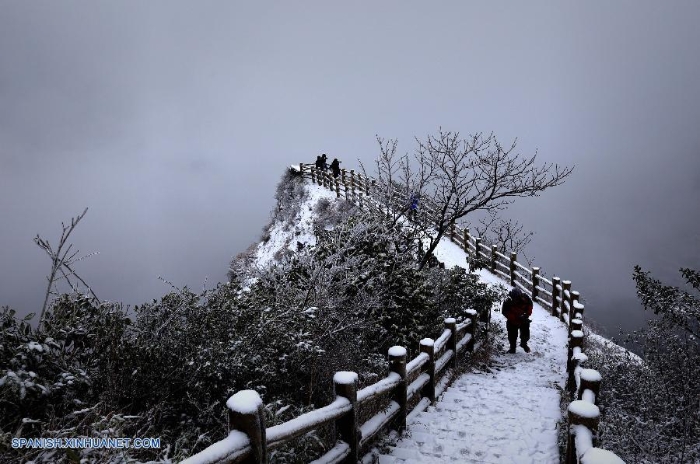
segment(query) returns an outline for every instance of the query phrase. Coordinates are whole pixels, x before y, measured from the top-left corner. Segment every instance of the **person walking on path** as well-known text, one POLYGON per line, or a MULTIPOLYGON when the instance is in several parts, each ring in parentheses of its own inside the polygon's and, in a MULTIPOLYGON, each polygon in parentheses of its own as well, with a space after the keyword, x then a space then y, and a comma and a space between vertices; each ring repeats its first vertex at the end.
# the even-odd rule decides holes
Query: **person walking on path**
POLYGON ((330 168, 332 171, 333 176, 337 178, 340 174, 340 165, 339 167, 340 161, 336 158, 335 157, 332 163, 331 162, 330 168))
POLYGON ((315 163, 315 168, 319 170, 322 169, 323 165, 323 160, 321 156, 319 156, 321 155, 317 156, 315 163))
POLYGON ((411 197, 409 203, 409 218, 415 220, 417 213, 418 204, 420 196, 416 193, 415 192, 411 197))
POLYGON ((327 159, 327 155, 325 153, 321 155, 321 164, 320 168, 325 171, 328 169, 327 159))
POLYGON ((532 315, 533 303, 529 296, 516 287, 509 292, 508 297, 503 303, 502 308, 502 313, 507 319, 506 326, 510 348, 508 353, 515 353, 518 334, 520 330, 520 346, 528 353, 531 351, 527 343, 530 337, 530 321, 529 317, 532 315))

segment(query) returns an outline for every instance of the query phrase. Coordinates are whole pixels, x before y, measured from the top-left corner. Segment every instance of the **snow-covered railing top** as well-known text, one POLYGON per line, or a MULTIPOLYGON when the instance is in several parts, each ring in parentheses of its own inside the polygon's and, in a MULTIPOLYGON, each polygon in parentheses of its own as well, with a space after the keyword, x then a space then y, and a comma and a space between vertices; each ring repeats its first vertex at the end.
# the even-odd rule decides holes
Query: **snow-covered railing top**
MULTIPOLYGON (((567 366, 569 388, 580 396, 584 393, 578 388, 581 371, 596 372, 590 369, 583 369, 582 365, 588 358, 582 351, 583 341, 583 314, 585 307, 579 300, 580 292, 572 290, 572 282, 555 276, 550 280, 541 276, 539 267, 528 267, 518 262, 516 252, 504 253, 500 252, 497 245, 484 243, 481 238, 471 234, 469 229, 452 224, 447 237, 463 249, 472 265, 477 264, 487 267, 492 273, 507 281, 511 286, 516 287, 531 295, 532 300, 549 309, 552 314, 566 324, 569 330, 569 342, 567 366)), ((338 198, 342 197, 362 207, 376 207, 376 201, 369 201, 368 197, 376 191, 378 184, 375 179, 349 170, 341 169, 337 177, 325 170, 316 169, 314 165, 300 163, 294 170, 310 177, 312 181, 335 192, 338 198)), ((597 418, 593 428, 585 428, 593 422, 572 422, 570 430, 571 436, 569 448, 578 444, 580 453, 567 451, 567 464, 572 463, 585 462, 591 464, 613 462, 622 462, 615 454, 594 447, 592 438, 597 426, 597 418), (606 460, 611 456, 616 459, 610 461, 606 460)), ((430 198, 422 197, 421 202, 423 206, 432 212, 439 208, 430 198)), ((407 196, 397 186, 389 186, 393 193, 390 198, 400 198, 407 196)), ((405 204, 399 201, 387 207, 400 211, 405 208, 405 204)), ((581 407, 577 401, 583 401, 581 397, 575 402, 574 411, 578 411, 581 407)), ((597 391, 593 398, 597 398, 597 391)))
MULTIPOLYGON (((458 360, 464 350, 470 352, 474 350, 477 333, 477 311, 467 310, 467 320, 459 324, 454 318, 445 318, 443 334, 436 340, 425 338, 420 341, 420 353, 407 363, 407 349, 397 345, 388 350, 389 374, 382 380, 358 390, 358 375, 353 372, 337 372, 334 376, 336 399, 327 406, 311 411, 281 424, 269 428, 265 427, 263 403, 257 392, 250 390, 239 391, 229 398, 226 404, 229 416, 229 436, 185 460, 181 464, 230 463, 247 462, 266 463, 269 451, 319 427, 334 424, 338 437, 335 445, 314 463, 357 463, 363 450, 367 449, 389 425, 401 432, 417 413, 426 410, 453 380, 458 360), (361 424, 359 423, 360 411, 372 402, 387 397, 387 407, 361 424)), ((363 462, 374 460, 371 452, 362 457, 363 462)))

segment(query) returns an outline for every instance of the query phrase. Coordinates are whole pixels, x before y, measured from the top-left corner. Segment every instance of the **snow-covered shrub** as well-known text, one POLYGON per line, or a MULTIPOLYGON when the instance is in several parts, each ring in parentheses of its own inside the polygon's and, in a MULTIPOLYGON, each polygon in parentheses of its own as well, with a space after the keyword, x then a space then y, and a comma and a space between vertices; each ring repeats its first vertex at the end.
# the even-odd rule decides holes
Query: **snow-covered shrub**
POLYGON ((61 295, 49 308, 40 329, 33 329, 29 323, 33 314, 19 321, 12 310, 5 306, 0 314, 0 437, 0 462, 14 462, 32 460, 36 462, 67 462, 86 458, 90 460, 105 461, 110 452, 106 450, 96 451, 21 449, 11 449, 10 442, 11 437, 94 437, 110 430, 115 434, 114 424, 100 428, 108 416, 112 416, 111 393, 115 388, 127 386, 114 384, 115 379, 111 367, 119 364, 122 355, 121 340, 130 321, 126 318, 121 306, 109 303, 95 305, 84 294, 61 295))
POLYGON ((601 345, 590 351, 589 365, 600 371, 603 381, 600 400, 601 404, 600 446, 616 453, 627 462, 644 463, 671 463, 700 462, 700 330, 700 300, 697 295, 700 281, 697 271, 686 269, 680 270, 695 293, 663 284, 636 266, 634 274, 638 295, 646 308, 654 311, 658 318, 649 321, 646 329, 629 335, 628 340, 643 348, 644 362, 626 352, 607 345, 601 345))
POLYGON ((277 186, 275 196, 276 202, 276 207, 273 213, 273 219, 282 221, 291 224, 294 218, 297 214, 300 206, 305 196, 305 192, 304 188, 305 182, 301 176, 297 176, 293 171, 289 170, 285 172, 277 186))

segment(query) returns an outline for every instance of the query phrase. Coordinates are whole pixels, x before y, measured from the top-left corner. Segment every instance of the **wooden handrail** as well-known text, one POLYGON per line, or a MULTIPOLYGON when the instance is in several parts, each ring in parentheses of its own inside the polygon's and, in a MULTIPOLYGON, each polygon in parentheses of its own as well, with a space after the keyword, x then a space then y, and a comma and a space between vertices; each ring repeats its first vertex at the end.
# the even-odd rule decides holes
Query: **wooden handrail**
POLYGON ((468 320, 458 326, 454 318, 444 319, 445 328, 439 338, 441 344, 437 350, 435 341, 425 337, 420 343, 421 352, 407 364, 406 359, 406 348, 397 346, 393 347, 388 352, 390 373, 387 377, 358 391, 357 386, 357 374, 350 372, 337 372, 333 379, 336 389, 336 399, 330 404, 273 427, 265 428, 262 402, 256 392, 247 390, 234 394, 227 402, 229 409, 229 437, 186 459, 183 464, 198 464, 220 462, 234 463, 243 462, 267 463, 267 451, 283 445, 300 436, 322 426, 334 423, 341 441, 318 460, 325 462, 335 456, 333 462, 357 462, 360 450, 365 446, 393 421, 398 425, 397 430, 405 429, 407 416, 420 408, 424 409, 435 401, 437 384, 451 381, 452 369, 444 369, 463 349, 472 350, 477 324, 476 311, 468 310, 468 320), (388 409, 373 416, 362 424, 356 422, 362 407, 382 395, 390 395, 392 399, 388 409), (406 408, 409 402, 418 392, 422 397, 411 411, 406 408), (410 385, 405 384, 412 373, 419 373, 410 385), (242 400, 251 400, 258 405, 254 409, 242 400), (443 350, 442 356, 435 362, 435 355, 443 350), (464 333, 460 340, 456 339, 460 333, 464 333))
MULTIPOLYGON (((437 394, 450 380, 450 371, 443 368, 455 365, 460 351, 474 349, 477 322, 476 311, 471 310, 467 321, 459 324, 453 319, 445 320, 445 329, 437 340, 421 339, 421 353, 407 363, 405 347, 394 347, 389 350, 389 376, 357 392, 357 376, 353 373, 338 373, 334 378, 337 397, 331 404, 266 430, 260 405, 246 414, 231 410, 230 415, 230 436, 182 462, 189 463, 267 461, 267 451, 320 426, 334 422, 341 440, 318 461, 327 462, 356 462, 361 447, 365 446, 392 421, 403 431, 408 417, 435 401, 437 394), (367 402, 388 393, 393 397, 387 410, 374 416, 361 425, 357 424, 358 410, 367 402), (413 411, 407 411, 408 400, 420 391, 422 397, 413 411), (416 373, 417 377, 409 385, 406 380, 416 373)), ((601 380, 598 372, 583 366, 587 358, 582 349, 583 340, 582 321, 584 305, 579 302, 579 292, 572 290, 570 281, 554 277, 550 281, 542 276, 538 267, 528 268, 517 261, 515 253, 506 256, 468 231, 451 223, 446 236, 468 254, 491 260, 491 271, 503 276, 511 284, 531 293, 533 301, 549 304, 552 315, 559 318, 567 325, 569 332, 567 364, 568 379, 567 386, 576 399, 569 407, 569 440, 567 447, 566 464, 577 463, 585 456, 587 462, 623 462, 610 451, 595 448, 593 437, 598 425, 597 401, 601 380), (507 267, 500 259, 509 260, 507 267), (490 251, 490 256, 483 252, 482 248, 490 251), (508 272, 501 272, 498 266, 505 268, 508 272), (517 272, 517 267, 529 274, 517 272)), ((299 172, 310 177, 312 181, 331 190, 340 198, 342 189, 346 199, 360 206, 383 210, 372 197, 377 187, 375 179, 342 168, 340 179, 303 162, 299 167, 299 172)), ((398 197, 404 193, 392 185, 390 191, 398 197)), ((423 198, 423 203, 430 207, 432 202, 423 198)))

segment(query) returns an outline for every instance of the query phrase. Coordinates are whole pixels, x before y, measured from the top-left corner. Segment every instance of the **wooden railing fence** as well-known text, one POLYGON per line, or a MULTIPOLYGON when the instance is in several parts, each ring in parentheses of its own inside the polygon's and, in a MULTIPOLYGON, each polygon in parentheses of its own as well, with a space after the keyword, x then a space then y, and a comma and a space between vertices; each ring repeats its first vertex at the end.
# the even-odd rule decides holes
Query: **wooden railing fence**
MULTIPOLYGON (((227 438, 182 462, 189 464, 224 462, 231 463, 244 462, 265 463, 270 451, 314 429, 333 423, 338 437, 337 445, 313 463, 357 463, 362 450, 390 425, 401 432, 412 416, 434 402, 451 381, 454 370, 444 368, 455 365, 461 351, 474 349, 477 321, 476 311, 469 310, 469 319, 459 325, 453 318, 446 319, 443 334, 435 341, 428 338, 421 340, 419 355, 407 363, 405 348, 396 346, 389 350, 389 376, 358 391, 356 373, 339 371, 334 377, 336 400, 325 407, 309 412, 287 422, 266 429, 261 399, 255 391, 247 390, 236 393, 228 400, 230 433, 227 438), (387 409, 359 425, 358 420, 359 412, 369 401, 386 394, 392 398, 387 409), (408 413, 408 404, 419 394, 416 405, 408 413)), ((571 289, 571 281, 554 277, 550 280, 541 275, 539 267, 527 267, 518 262, 516 252, 505 254, 459 226, 452 224, 447 235, 450 240, 462 248, 472 262, 487 263, 491 272, 524 291, 567 325, 569 332, 567 367, 568 377, 567 386, 574 400, 568 408, 569 430, 566 464, 579 463, 584 456, 587 464, 624 462, 612 452, 593 447, 600 414, 596 404, 602 378, 597 371, 583 367, 587 357, 583 352, 583 306, 578 292, 571 289)), ((352 170, 342 169, 337 177, 325 170, 316 169, 314 165, 301 163, 298 170, 304 176, 361 207, 374 209, 382 212, 407 210, 407 194, 399 186, 391 185, 388 197, 390 205, 382 205, 372 198, 379 187, 376 180, 352 170)), ((437 206, 430 198, 421 198, 422 214, 428 217, 437 211, 437 206)), ((371 460, 371 454, 365 454, 363 462, 371 460)))
POLYGON ((388 374, 384 379, 358 390, 358 378, 355 372, 337 372, 334 377, 336 399, 330 404, 273 427, 266 428, 262 401, 256 391, 244 390, 236 393, 226 402, 229 412, 229 436, 187 459, 182 464, 227 463, 266 463, 270 451, 283 445, 300 436, 325 425, 334 425, 337 438, 336 445, 313 463, 357 463, 361 456, 364 463, 373 459, 372 452, 361 455, 383 431, 390 427, 400 432, 405 429, 412 417, 432 404, 452 381, 457 363, 464 351, 471 352, 475 349, 478 321, 476 310, 468 310, 466 320, 460 324, 453 318, 444 319, 444 332, 435 340, 426 337, 420 341, 420 353, 408 362, 406 347, 394 346, 388 350, 388 374), (358 419, 364 406, 381 397, 390 399, 387 408, 360 424, 358 419))
MULTIPOLYGON (((580 292, 572 290, 571 280, 563 280, 555 276, 550 280, 541 275, 539 267, 526 267, 517 261, 517 253, 513 252, 505 254, 499 250, 497 245, 484 243, 480 237, 473 236, 468 228, 462 228, 452 223, 447 236, 450 240, 462 248, 472 262, 480 261, 488 264, 489 271, 531 295, 532 300, 549 309, 552 315, 566 324, 569 334, 567 365, 568 378, 567 387, 571 393, 573 409, 580 412, 583 390, 588 390, 587 383, 584 389, 579 388, 581 375, 588 379, 601 377, 597 370, 585 369, 583 365, 588 358, 583 352, 583 315, 585 307, 580 301, 580 292)), ((615 454, 593 447, 598 420, 580 422, 580 415, 572 414, 570 406, 569 415, 569 429, 570 437, 567 451, 566 464, 577 463, 586 452, 587 463, 606 462, 610 455, 622 462, 615 454)), ((390 198, 392 209, 400 211, 405 209, 410 193, 392 184, 390 195, 384 195, 390 198)), ((367 188, 362 192, 365 197, 372 194, 377 185, 376 180, 352 172, 351 179, 359 176, 359 183, 367 188)), ((438 208, 433 200, 422 196, 420 200, 421 208, 427 217, 434 216, 438 208)), ((311 165, 305 165, 312 170, 312 179, 323 179, 331 173, 319 172, 311 165)), ((360 206, 371 203, 365 198, 345 195, 360 206)), ((345 193, 354 184, 342 182, 345 193)), ((600 381, 598 381, 593 398, 597 398, 600 381)), ((340 196, 340 187, 335 184, 336 194, 340 196)), ((305 174, 304 166, 300 165, 301 174, 305 174)), ((342 178, 347 178, 344 172, 342 178)), ((323 181, 318 185, 325 185, 323 181)))

